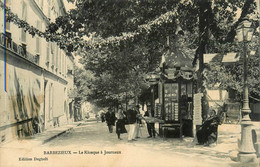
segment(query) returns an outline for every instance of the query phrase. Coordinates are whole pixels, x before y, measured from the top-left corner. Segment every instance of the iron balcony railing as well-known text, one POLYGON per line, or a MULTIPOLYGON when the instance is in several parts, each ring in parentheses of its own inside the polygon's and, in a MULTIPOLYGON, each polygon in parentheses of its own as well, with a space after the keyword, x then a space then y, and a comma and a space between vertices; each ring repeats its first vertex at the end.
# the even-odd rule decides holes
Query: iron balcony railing
POLYGON ((32 54, 26 50, 26 45, 19 45, 13 41, 12 42, 12 38, 9 37, 2 33, 0 35, 0 45, 2 45, 5 49, 9 49, 8 50, 13 52, 17 55, 26 59, 35 64, 39 65, 40 54, 39 56, 39 54, 33 55, 35 54, 32 54))

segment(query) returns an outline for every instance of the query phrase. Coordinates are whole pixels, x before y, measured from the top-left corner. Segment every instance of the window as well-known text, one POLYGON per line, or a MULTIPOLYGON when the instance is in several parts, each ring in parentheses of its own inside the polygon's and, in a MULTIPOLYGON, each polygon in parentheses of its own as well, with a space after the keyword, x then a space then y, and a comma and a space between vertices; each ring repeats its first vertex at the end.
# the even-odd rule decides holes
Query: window
POLYGON ((51 56, 52 60, 51 58, 52 67, 54 67, 55 61, 55 57, 54 59, 55 55, 54 53, 55 47, 53 41, 51 44, 51 56))
MULTIPOLYGON (((41 40, 40 38, 37 34, 36 36, 36 54, 39 54, 40 56, 40 52, 41 40)), ((36 28, 41 31, 41 23, 42 22, 38 21, 36 23, 36 28)))
POLYGON ((48 64, 49 66, 50 56, 50 44, 48 41, 46 44, 47 48, 46 46, 46 64, 48 64))
POLYGON ((22 49, 21 52, 22 56, 26 56, 27 52, 27 45, 23 43, 22 42, 21 49, 22 49))
POLYGON ((49 118, 47 119, 51 120, 53 117, 53 99, 54 91, 53 93, 54 88, 53 90, 53 84, 50 84, 49 87, 49 113, 48 114, 49 118))
MULTIPOLYGON (((10 26, 10 22, 6 22, 6 31, 10 32, 11 31, 10 26)), ((6 0, 6 6, 10 8, 11 4, 11 0, 6 0)))
POLYGON ((7 48, 11 48, 12 44, 12 34, 9 32, 4 33, 6 34, 6 37, 7 41, 5 39, 5 42, 7 42, 7 45, 6 44, 7 48))
POLYGON ((65 72, 64 73, 66 78, 67 76, 67 55, 65 55, 65 61, 64 66, 65 72))
POLYGON ((61 73, 62 63, 61 65, 62 60, 61 55, 62 57, 61 52, 61 50, 59 48, 59 73, 61 73))
POLYGON ((64 60, 65 57, 63 51, 62 53, 62 58, 61 63, 62 61, 61 66, 61 70, 63 75, 64 73, 65 70, 64 69, 64 63, 65 65, 64 60))
MULTIPOLYGON (((23 2, 22 5, 22 19, 25 21, 27 21, 27 6, 25 2, 23 2)), ((21 31, 21 41, 25 43, 26 43, 26 33, 23 28, 21 31)))
POLYGON ((11 30, 10 22, 6 22, 6 31, 10 32, 11 30))
POLYGON ((26 43, 26 33, 22 27, 21 34, 21 41, 25 43, 26 43))
POLYGON ((59 57, 59 49, 57 45, 56 46, 56 53, 55 51, 56 57, 56 63, 55 64, 57 70, 58 68, 59 63, 58 65, 58 63, 59 59, 58 61, 59 57))

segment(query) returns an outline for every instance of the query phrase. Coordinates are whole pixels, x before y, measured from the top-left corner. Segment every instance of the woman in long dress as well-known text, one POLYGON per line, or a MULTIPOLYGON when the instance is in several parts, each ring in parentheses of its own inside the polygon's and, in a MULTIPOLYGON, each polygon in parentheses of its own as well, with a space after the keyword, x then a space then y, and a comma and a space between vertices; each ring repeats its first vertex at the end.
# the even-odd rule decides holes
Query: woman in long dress
POLYGON ((120 138, 120 134, 127 133, 127 131, 125 127, 125 116, 122 109, 119 109, 117 115, 116 130, 117 135, 119 140, 123 140, 120 138))

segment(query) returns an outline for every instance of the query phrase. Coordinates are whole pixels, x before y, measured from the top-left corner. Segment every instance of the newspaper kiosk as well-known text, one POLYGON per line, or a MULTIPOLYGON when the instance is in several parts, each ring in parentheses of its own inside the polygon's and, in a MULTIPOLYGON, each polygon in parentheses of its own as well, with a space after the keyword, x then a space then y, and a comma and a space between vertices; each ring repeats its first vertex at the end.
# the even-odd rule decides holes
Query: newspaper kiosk
POLYGON ((168 51, 163 55, 165 60, 161 67, 162 72, 161 73, 160 80, 158 84, 159 99, 159 103, 155 106, 155 116, 164 122, 159 124, 159 134, 164 137, 176 137, 189 136, 193 136, 193 127, 192 123, 193 117, 193 76, 192 59, 187 56, 179 50, 176 50, 173 52, 168 51))

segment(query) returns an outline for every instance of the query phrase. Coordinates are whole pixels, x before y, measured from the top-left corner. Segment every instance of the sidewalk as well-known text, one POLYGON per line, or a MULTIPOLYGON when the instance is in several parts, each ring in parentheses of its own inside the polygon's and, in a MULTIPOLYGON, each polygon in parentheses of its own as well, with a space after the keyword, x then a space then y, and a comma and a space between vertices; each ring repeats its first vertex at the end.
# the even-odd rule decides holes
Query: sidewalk
POLYGON ((82 122, 75 122, 68 125, 65 125, 60 127, 56 127, 45 131, 41 133, 36 134, 27 138, 19 140, 14 139, 14 140, 4 143, 0 145, 0 148, 15 148, 19 149, 26 148, 30 148, 44 144, 61 135, 65 133, 82 124, 82 122))

